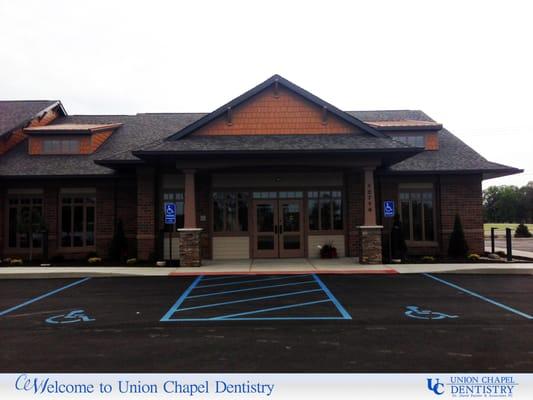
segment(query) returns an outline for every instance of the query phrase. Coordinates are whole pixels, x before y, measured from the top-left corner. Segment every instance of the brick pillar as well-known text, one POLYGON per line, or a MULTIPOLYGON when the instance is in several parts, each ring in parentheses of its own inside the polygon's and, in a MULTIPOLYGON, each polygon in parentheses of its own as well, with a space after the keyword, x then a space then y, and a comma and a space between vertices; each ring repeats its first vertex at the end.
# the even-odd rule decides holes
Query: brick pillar
POLYGON ((61 228, 59 225, 59 214, 61 211, 61 204, 59 204, 59 189, 57 184, 46 184, 44 187, 43 200, 45 224, 48 230, 48 256, 52 257, 58 253, 60 242, 61 228))
POLYGON ((137 170, 137 257, 141 260, 148 260, 150 256, 155 250, 155 214, 157 206, 155 202, 155 170, 151 167, 139 167, 137 170))
POLYGON ((359 257, 361 263, 378 264, 382 263, 382 239, 381 235, 383 226, 360 226, 359 229, 360 234, 359 247, 359 257))
POLYGON ((360 248, 359 252, 360 262, 365 263, 382 263, 382 242, 381 238, 383 226, 376 224, 376 208, 374 184, 374 167, 364 168, 364 225, 359 226, 359 244, 360 248))
POLYGON ((180 237, 179 247, 180 259, 180 266, 185 267, 201 267, 200 239, 202 230, 201 228, 181 228, 183 229, 178 229, 180 237))
POLYGON ((195 182, 195 170, 184 170, 185 180, 185 188, 184 199, 185 205, 184 214, 184 228, 178 230, 180 234, 180 266, 187 267, 199 267, 201 264, 201 235, 202 229, 197 227, 196 201, 195 198, 196 191, 195 182))
POLYGON ((115 222, 115 215, 114 198, 115 192, 112 182, 105 182, 96 186, 96 222, 95 243, 97 252, 99 257, 106 258, 108 257, 112 238, 114 233, 115 222))

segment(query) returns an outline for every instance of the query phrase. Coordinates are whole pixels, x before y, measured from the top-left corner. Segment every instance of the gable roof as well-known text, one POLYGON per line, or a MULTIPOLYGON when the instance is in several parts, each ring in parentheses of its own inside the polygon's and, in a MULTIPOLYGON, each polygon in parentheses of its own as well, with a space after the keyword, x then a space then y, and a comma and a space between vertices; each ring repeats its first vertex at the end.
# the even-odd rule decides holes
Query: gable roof
POLYGON ((276 74, 248 91, 201 118, 195 122, 184 128, 167 138, 168 141, 177 140, 182 138, 204 126, 224 114, 228 109, 232 109, 276 83, 301 96, 305 99, 314 104, 327 109, 327 111, 348 123, 375 137, 386 137, 381 132, 365 123, 356 117, 339 109, 286 79, 276 74))
POLYGON ((31 120, 41 115, 45 112, 59 105, 64 115, 67 115, 60 101, 56 100, 43 100, 25 101, 0 101, 0 137, 16 129, 25 127, 31 120))

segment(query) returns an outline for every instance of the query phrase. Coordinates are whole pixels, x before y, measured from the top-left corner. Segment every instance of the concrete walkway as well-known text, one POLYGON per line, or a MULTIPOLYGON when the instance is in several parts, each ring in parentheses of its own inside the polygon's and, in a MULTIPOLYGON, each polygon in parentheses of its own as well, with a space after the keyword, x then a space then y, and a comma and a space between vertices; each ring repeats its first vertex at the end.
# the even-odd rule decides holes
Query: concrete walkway
POLYGON ((524 274, 533 275, 533 263, 501 263, 479 264, 472 263, 458 264, 391 264, 367 265, 359 264, 352 258, 340 258, 336 259, 298 259, 246 260, 220 260, 216 261, 206 260, 203 266, 198 268, 188 268, 104 266, 92 267, 0 267, 0 279, 66 278, 87 277, 124 277, 147 276, 180 276, 248 274, 254 275, 263 274, 305 274, 309 273, 328 274, 387 274, 430 273, 466 273, 501 274, 524 274))

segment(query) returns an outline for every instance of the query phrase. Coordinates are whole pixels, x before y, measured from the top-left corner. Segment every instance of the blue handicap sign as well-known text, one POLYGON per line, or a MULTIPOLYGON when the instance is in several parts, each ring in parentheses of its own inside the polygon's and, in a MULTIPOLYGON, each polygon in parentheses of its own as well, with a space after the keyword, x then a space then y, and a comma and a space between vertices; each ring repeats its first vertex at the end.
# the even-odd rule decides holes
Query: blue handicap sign
POLYGON ((53 316, 46 319, 45 322, 52 324, 65 324, 81 322, 88 322, 95 321, 95 319, 90 317, 85 314, 84 310, 74 310, 66 314, 62 314, 53 316))
POLYGON ((165 224, 172 224, 176 223, 176 205, 177 204, 168 202, 164 203, 165 224))
POLYGON ((394 201, 390 200, 386 200, 388 201, 384 201, 384 216, 387 217, 394 217, 395 213, 395 205, 394 201))
POLYGON ((407 310, 405 313, 406 316, 412 318, 416 319, 431 320, 438 320, 448 318, 454 319, 459 317, 456 315, 451 315, 439 312, 433 312, 435 311, 421 309, 417 306, 411 306, 406 306, 407 310))

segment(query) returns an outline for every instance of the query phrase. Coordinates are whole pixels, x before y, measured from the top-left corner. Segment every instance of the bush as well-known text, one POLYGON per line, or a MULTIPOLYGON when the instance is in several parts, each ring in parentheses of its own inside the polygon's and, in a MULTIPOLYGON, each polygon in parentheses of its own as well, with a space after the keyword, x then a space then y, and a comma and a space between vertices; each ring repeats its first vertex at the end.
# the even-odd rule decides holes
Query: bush
POLYGON ((137 263, 137 259, 135 258, 129 258, 131 259, 127 259, 126 262, 127 265, 133 265, 137 263))
POLYGON ((395 214, 390 238, 391 242, 391 258, 404 260, 407 252, 407 248, 404 237, 402 228, 401 221, 398 214, 395 214))
POLYGON ((480 255, 474 253, 470 253, 472 254, 469 254, 467 258, 472 261, 477 261, 481 259, 480 255))
POLYGON ((88 263, 91 264, 97 264, 102 262, 102 259, 99 257, 92 257, 88 259, 88 263))
POLYGON ((126 259, 128 250, 128 242, 123 228, 123 224, 120 218, 117 223, 113 237, 111 243, 109 251, 109 256, 112 261, 118 262, 122 262, 126 259))
POLYGON ((449 256, 456 258, 465 258, 468 253, 468 246, 465 238, 464 233, 461 222, 460 215, 456 214, 454 223, 454 227, 450 237, 448 252, 449 256))
POLYGON ((436 259, 432 256, 423 256, 422 259, 422 261, 427 262, 434 262, 435 260, 436 259))
POLYGON ((532 237, 532 235, 528 228, 528 226, 522 223, 518 225, 515 231, 515 235, 513 235, 517 238, 527 238, 532 237))
POLYGON ((10 261, 10 265, 23 265, 23 260, 19 258, 11 258, 10 261))
POLYGON ((506 257, 506 252, 502 251, 497 251, 496 254, 501 257, 504 258, 502 257, 506 257))

